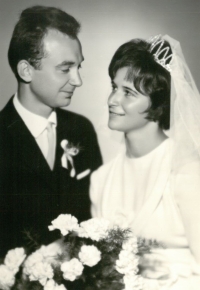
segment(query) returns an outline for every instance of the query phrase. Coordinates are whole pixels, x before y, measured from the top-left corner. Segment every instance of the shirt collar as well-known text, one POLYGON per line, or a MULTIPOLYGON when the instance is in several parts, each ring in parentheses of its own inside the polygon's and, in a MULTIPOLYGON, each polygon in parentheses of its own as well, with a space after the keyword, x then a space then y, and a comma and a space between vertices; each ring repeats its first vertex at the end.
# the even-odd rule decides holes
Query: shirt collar
POLYGON ((25 108, 20 102, 16 93, 14 97, 13 102, 15 108, 29 130, 34 137, 35 138, 39 137, 39 136, 46 128, 48 123, 50 122, 57 126, 57 118, 56 113, 57 112, 53 111, 52 112, 48 118, 48 119, 33 113, 25 108))

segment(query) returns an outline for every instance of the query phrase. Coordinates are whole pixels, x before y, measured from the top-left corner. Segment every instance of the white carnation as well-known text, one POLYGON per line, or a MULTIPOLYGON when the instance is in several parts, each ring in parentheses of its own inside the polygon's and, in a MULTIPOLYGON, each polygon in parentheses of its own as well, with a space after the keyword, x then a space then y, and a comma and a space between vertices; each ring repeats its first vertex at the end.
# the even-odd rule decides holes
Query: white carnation
POLYGON ((123 243, 122 248, 124 250, 135 253, 136 254, 138 252, 137 239, 136 237, 132 237, 130 238, 126 241, 123 243))
POLYGON ((50 264, 47 262, 42 254, 42 249, 44 248, 41 248, 35 252, 28 257, 24 264, 23 273, 28 276, 29 276, 30 281, 38 281, 44 286, 46 283, 47 279, 51 279, 53 276, 53 270, 50 264))
POLYGON ((99 240, 104 238, 107 237, 108 231, 110 226, 110 222, 108 220, 101 218, 92 218, 91 220, 85 221, 80 224, 80 228, 78 232, 79 237, 91 238, 93 240, 99 241, 99 240))
POLYGON ((43 261, 47 262, 53 265, 56 265, 58 262, 58 256, 62 254, 64 245, 62 240, 58 240, 46 246, 42 246, 37 252, 43 256, 43 261))
POLYGON ((119 260, 124 264, 126 264, 133 261, 136 257, 133 253, 129 253, 131 252, 125 250, 121 250, 119 254, 119 260))
POLYGON ((48 227, 50 231, 52 231, 56 229, 58 229, 60 230, 62 235, 64 236, 68 234, 71 231, 78 231, 79 228, 78 221, 75 217, 70 214, 61 214, 55 219, 51 222, 53 224, 49 226, 48 227))
POLYGON ((49 279, 53 278, 54 272, 53 274, 53 270, 51 266, 51 265, 45 262, 40 262, 36 264, 35 265, 34 267, 30 269, 29 277, 30 281, 39 281, 41 285, 45 285, 47 281, 47 279, 49 279))
POLYGON ((0 265, 0 289, 3 290, 8 290, 14 285, 15 281, 15 277, 13 272, 8 269, 6 265, 0 265))
POLYGON ((138 275, 134 275, 130 276, 125 275, 123 278, 123 279, 125 286, 124 290, 143 290, 144 288, 144 281, 142 277, 138 275))
POLYGON ((101 259, 101 252, 94 246, 93 245, 89 246, 83 245, 80 250, 79 255, 80 260, 83 264, 91 267, 97 264, 101 259))
POLYGON ((44 290, 67 290, 63 284, 59 285, 52 279, 50 279, 50 281, 49 279, 44 287, 44 290))
POLYGON ((29 274, 31 271, 31 267, 32 269, 35 265, 35 264, 39 263, 43 261, 43 256, 39 251, 39 250, 35 252, 30 255, 26 260, 24 264, 24 266, 23 270, 26 275, 30 275, 29 274))
POLYGON ((64 279, 68 280, 73 281, 79 276, 81 275, 84 268, 82 264, 78 259, 74 258, 69 261, 64 262, 61 266, 61 270, 63 273, 63 275, 64 279))
POLYGON ((138 272, 138 266, 139 260, 138 262, 138 257, 128 251, 124 250, 122 250, 119 255, 119 259, 116 262, 116 269, 119 273, 129 275, 131 275, 138 272))
POLYGON ((5 258, 4 263, 15 275, 18 271, 20 266, 24 260, 26 256, 24 249, 25 248, 16 248, 9 251, 8 252, 5 258))

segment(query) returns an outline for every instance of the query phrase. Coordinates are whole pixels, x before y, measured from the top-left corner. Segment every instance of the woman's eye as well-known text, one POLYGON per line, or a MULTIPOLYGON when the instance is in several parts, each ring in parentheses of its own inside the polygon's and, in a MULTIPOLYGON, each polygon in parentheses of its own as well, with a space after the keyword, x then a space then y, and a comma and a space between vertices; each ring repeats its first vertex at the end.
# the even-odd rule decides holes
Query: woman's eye
POLYGON ((112 91, 116 91, 117 89, 117 87, 113 85, 112 86, 112 91))
POLYGON ((132 95, 129 91, 125 91, 125 96, 132 96, 132 95))

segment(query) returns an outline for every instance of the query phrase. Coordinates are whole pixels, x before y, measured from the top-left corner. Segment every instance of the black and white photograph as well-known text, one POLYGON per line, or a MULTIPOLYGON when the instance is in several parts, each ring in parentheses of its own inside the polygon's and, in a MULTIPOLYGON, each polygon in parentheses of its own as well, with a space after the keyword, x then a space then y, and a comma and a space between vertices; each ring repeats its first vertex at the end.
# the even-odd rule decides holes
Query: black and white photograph
POLYGON ((0 290, 200 290, 200 84, 200 2, 196 0, 33 0, 0 0, 0 176, 0 290))

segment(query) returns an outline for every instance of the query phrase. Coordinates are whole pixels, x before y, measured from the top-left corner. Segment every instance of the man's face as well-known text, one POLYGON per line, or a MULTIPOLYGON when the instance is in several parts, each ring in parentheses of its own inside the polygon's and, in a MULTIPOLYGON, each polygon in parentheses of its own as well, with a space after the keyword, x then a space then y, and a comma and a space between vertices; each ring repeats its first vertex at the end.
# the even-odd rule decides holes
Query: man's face
POLYGON ((32 79, 30 83, 30 95, 31 101, 39 113, 46 109, 53 108, 68 106, 71 102, 71 98, 76 87, 82 86, 82 81, 80 77, 79 71, 82 60, 83 62, 83 57, 80 43, 78 39, 72 39, 67 35, 63 34, 58 31, 54 30, 50 30, 43 40, 43 44, 45 55, 41 62, 41 69, 36 69, 32 68, 32 79))

